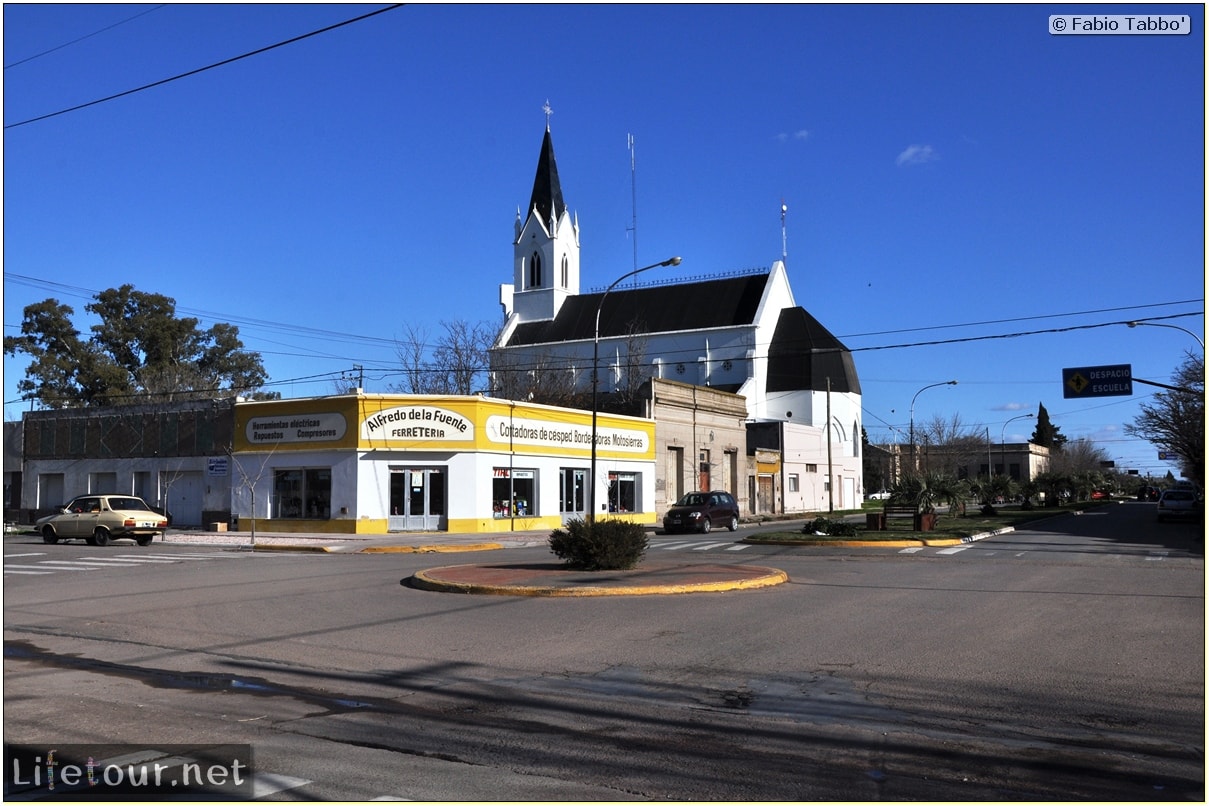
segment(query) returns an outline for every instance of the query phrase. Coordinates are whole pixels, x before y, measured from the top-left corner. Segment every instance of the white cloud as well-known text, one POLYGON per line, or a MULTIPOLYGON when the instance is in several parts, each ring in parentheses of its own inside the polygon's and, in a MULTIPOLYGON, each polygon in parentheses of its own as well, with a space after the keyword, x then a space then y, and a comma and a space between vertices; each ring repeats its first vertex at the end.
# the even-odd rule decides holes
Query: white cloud
POLYGON ((777 134, 776 138, 779 142, 784 143, 791 140, 802 141, 806 141, 809 137, 809 131, 804 129, 800 129, 790 133, 782 132, 777 134))
POLYGON ((921 164, 940 159, 931 145, 920 145, 914 144, 909 146, 899 154, 896 160, 896 165, 901 166, 921 164))
POLYGON ((1009 403, 993 406, 991 410, 996 411, 1018 411, 1025 408, 1026 404, 1015 402, 1011 402, 1009 403))

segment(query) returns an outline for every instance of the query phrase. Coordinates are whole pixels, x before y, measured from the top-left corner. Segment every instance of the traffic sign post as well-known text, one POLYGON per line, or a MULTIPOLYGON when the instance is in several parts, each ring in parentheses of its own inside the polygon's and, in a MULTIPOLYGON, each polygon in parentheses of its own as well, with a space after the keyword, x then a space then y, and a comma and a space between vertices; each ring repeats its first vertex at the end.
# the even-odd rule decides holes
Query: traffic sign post
POLYGON ((1133 394, 1131 364, 1068 368, 1063 369, 1062 374, 1064 398, 1085 398, 1111 396, 1127 396, 1133 394))

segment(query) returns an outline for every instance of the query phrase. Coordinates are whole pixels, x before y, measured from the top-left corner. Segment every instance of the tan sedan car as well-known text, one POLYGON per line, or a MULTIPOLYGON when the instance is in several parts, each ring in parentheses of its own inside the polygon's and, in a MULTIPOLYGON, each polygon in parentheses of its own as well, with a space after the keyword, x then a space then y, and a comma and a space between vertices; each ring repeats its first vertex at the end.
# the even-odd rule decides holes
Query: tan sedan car
POLYGON ((113 539, 130 538, 141 546, 149 545, 157 534, 162 534, 168 524, 166 517, 155 511, 139 497, 124 495, 91 494, 77 497, 65 506, 60 512, 37 519, 36 526, 45 543, 54 544, 60 540, 83 539, 90 545, 107 546, 113 539))

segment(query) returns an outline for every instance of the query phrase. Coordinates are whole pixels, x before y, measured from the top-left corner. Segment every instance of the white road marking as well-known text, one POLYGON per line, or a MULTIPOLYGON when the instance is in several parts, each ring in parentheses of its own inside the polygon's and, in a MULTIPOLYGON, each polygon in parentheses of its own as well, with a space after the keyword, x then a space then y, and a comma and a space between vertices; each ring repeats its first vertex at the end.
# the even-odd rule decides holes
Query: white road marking
POLYGON ((940 554, 949 555, 958 553, 967 549, 969 546, 958 546, 940 550, 936 553, 940 554))
POLYGON ((271 773, 255 773, 252 780, 253 788, 252 799, 259 799, 275 793, 307 785, 312 782, 311 780, 271 773))
POLYGON ((116 561, 98 561, 78 560, 72 561, 47 560, 40 561, 39 565, 46 566, 82 566, 92 568, 123 567, 137 567, 136 563, 116 561))

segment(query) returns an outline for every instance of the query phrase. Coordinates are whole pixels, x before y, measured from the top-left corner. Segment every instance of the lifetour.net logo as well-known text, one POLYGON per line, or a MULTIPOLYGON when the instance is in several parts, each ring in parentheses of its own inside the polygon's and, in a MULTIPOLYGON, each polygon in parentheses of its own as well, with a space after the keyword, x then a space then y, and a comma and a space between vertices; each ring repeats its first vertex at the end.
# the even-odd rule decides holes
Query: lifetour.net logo
POLYGON ((4 800, 112 798, 116 796, 168 799, 218 799, 247 800, 252 796, 252 751, 250 745, 119 745, 113 744, 29 745, 4 744, 4 800))

